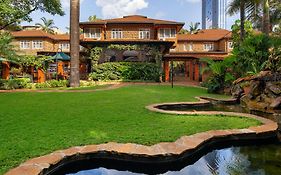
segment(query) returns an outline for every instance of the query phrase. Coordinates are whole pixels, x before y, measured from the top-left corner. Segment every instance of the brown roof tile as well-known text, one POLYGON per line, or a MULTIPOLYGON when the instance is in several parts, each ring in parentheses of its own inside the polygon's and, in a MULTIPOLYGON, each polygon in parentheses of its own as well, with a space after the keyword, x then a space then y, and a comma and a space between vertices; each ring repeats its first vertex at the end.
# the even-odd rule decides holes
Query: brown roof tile
POLYGON ((122 18, 107 19, 103 20, 99 20, 88 22, 82 22, 80 23, 81 25, 86 24, 109 24, 114 23, 112 24, 121 23, 129 23, 144 24, 148 24, 169 25, 184 25, 184 23, 172 21, 165 20, 161 20, 149 18, 145 16, 137 15, 131 15, 129 16, 125 16, 122 18))
POLYGON ((25 38, 30 37, 38 37, 42 38, 43 37, 47 38, 54 39, 54 35, 47 33, 41 30, 23 30, 21 31, 11 32, 12 36, 16 37, 14 38, 23 37, 25 38))
POLYGON ((193 34, 179 34, 178 36, 178 40, 181 41, 212 41, 216 41, 220 40, 224 38, 231 38, 232 32, 227 30, 221 29, 204 29, 206 30, 201 30, 197 33, 193 34))

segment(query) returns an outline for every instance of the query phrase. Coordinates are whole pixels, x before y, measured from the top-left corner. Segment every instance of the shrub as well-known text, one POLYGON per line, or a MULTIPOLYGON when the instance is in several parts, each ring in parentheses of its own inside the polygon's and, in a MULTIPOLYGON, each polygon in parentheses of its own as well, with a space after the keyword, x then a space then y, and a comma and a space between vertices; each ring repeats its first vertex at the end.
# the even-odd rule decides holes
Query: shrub
POLYGON ((92 73, 89 76, 90 80, 100 81, 115 80, 131 80, 150 81, 159 81, 159 77, 160 77, 159 73, 159 69, 157 65, 153 63, 142 63, 122 62, 116 62, 112 63, 105 63, 101 64, 94 68, 92 73))
POLYGON ((36 82, 35 87, 39 89, 44 88, 52 88, 63 87, 67 87, 69 83, 68 80, 51 80, 41 83, 37 83, 36 82))
POLYGON ((1 80, 0 83, 0 89, 8 90, 17 89, 27 88, 29 86, 30 82, 31 82, 29 78, 18 78, 14 79, 6 80, 1 80))

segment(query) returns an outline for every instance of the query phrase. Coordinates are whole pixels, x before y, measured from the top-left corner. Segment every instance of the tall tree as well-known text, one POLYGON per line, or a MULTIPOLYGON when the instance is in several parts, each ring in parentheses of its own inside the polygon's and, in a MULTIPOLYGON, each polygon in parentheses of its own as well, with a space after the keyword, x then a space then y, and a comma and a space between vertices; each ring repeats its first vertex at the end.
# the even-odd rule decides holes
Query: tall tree
POLYGON ((54 21, 51 19, 47 19, 44 17, 41 18, 42 22, 43 23, 37 23, 34 25, 38 26, 44 31, 48 33, 54 34, 54 32, 55 34, 54 29, 58 29, 59 28, 54 25, 54 21))
POLYGON ((80 43, 79 45, 80 37, 79 19, 80 15, 80 0, 71 0, 70 3, 70 47, 71 63, 70 87, 79 87, 80 76, 79 75, 79 59, 80 43))
POLYGON ((269 8, 270 10, 269 4, 269 0, 263 0, 263 32, 267 35, 269 35, 270 31, 270 17, 269 8))
POLYGON ((40 11, 49 13, 53 15, 57 14, 62 16, 64 13, 61 6, 60 0, 1 0, 0 7, 0 30, 4 29, 10 25, 22 21, 29 21, 30 23, 31 19, 30 15, 33 11, 40 10, 40 11))

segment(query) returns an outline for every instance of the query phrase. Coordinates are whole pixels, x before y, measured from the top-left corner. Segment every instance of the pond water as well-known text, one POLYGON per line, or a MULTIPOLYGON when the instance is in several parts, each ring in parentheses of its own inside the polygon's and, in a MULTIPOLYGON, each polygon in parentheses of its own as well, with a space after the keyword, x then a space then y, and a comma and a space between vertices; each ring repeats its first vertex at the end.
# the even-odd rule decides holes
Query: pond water
MULTIPOLYGON (((215 150, 207 154, 199 159, 198 161, 191 165, 188 165, 182 169, 177 171, 168 171, 161 174, 168 175, 281 175, 281 144, 271 144, 267 145, 251 146, 236 147, 232 147, 223 149, 215 150)), ((98 167, 90 170, 86 170, 71 174, 66 175, 136 175, 145 174, 138 170, 138 173, 133 172, 128 166, 128 170, 118 170, 118 168, 111 169, 104 167, 98 167)), ((154 174, 153 172, 148 174, 154 174)))

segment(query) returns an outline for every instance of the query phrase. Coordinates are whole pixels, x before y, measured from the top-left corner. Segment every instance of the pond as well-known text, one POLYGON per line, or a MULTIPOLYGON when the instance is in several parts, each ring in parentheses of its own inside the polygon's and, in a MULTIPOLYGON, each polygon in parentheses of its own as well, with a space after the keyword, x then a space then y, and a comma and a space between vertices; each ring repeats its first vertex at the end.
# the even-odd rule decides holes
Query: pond
MULTIPOLYGON (((252 146, 232 147, 216 150, 206 154, 193 164, 185 166, 185 167, 179 170, 172 171, 168 171, 163 173, 157 173, 157 168, 148 173, 145 168, 139 168, 134 167, 132 171, 131 166, 125 167, 128 169, 124 169, 124 167, 112 166, 103 166, 97 167, 89 170, 85 170, 75 173, 65 173, 68 175, 129 175, 152 174, 179 175, 212 175, 216 174, 225 175, 281 175, 281 144, 275 144, 252 146)), ((96 162, 97 166, 101 164, 101 162, 96 162)))

